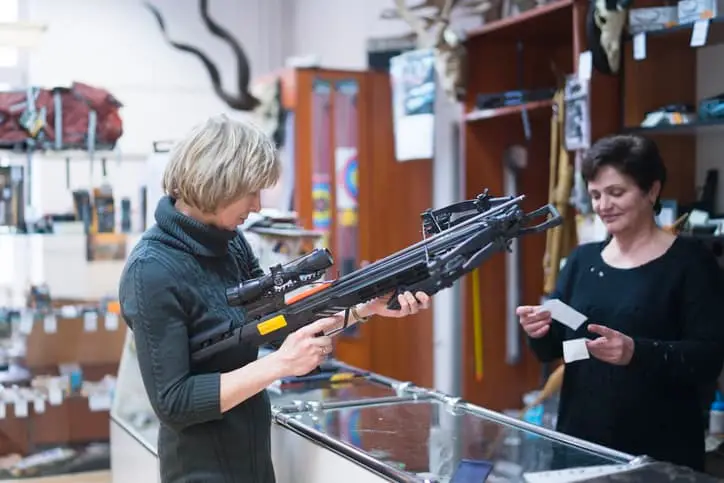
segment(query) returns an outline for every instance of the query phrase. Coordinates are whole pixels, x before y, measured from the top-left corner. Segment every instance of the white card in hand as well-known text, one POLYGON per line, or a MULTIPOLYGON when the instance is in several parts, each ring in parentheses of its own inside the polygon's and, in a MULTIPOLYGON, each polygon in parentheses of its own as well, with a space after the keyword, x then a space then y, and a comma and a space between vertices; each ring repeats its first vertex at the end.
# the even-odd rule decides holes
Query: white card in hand
POLYGON ((574 362, 580 360, 589 359, 590 357, 586 344, 587 338, 579 338, 577 339, 567 340, 563 342, 563 354, 565 363, 574 362))
POLYGON ((552 318, 567 326, 575 331, 587 320, 587 317, 558 299, 550 299, 542 304, 542 309, 551 313, 552 318))

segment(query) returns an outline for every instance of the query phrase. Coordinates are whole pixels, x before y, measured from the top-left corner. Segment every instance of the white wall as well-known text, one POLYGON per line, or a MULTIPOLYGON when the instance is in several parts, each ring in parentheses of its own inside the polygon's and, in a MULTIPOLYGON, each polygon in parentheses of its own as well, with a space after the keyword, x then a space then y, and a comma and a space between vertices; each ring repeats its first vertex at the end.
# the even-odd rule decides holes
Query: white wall
MULTIPOLYGON (((29 0, 29 17, 31 21, 49 24, 49 29, 40 47, 31 55, 29 65, 29 83, 46 86, 67 84, 73 81, 81 81, 108 89, 125 104, 122 112, 126 130, 120 143, 121 151, 127 154, 147 154, 153 140, 175 137, 203 117, 228 110, 212 91, 209 79, 199 60, 191 55, 172 49, 163 39, 154 18, 139 0, 29 0)), ((283 31, 282 0, 215 0, 210 2, 211 15, 238 38, 248 54, 253 76, 263 75, 283 65, 284 55, 278 33, 283 31)), ((230 48, 205 30, 199 18, 197 0, 151 0, 164 16, 170 36, 177 41, 190 43, 207 52, 220 68, 224 85, 232 91, 236 80, 234 58, 230 48)))
MULTIPOLYGON (((724 139, 721 135, 722 131, 719 126, 699 133, 697 137, 697 158, 696 181, 698 186, 702 186, 705 179, 706 171, 710 169, 718 169, 720 178, 717 193, 717 211, 724 211, 724 139)), ((717 45, 700 49, 698 54, 697 77, 697 100, 712 96, 721 94, 724 90, 724 45, 717 45)))
MULTIPOLYGON (((124 104, 121 112, 125 131, 115 153, 98 153, 95 158, 108 157, 108 174, 118 198, 128 196, 137 209, 139 188, 145 173, 143 162, 152 149, 152 141, 175 138, 205 117, 222 112, 237 116, 244 114, 231 112, 214 94, 209 78, 200 61, 191 55, 173 49, 164 41, 154 18, 139 0, 19 0, 24 2, 22 16, 29 21, 45 24, 49 27, 39 47, 27 53, 26 83, 46 87, 69 84, 78 81, 107 89, 124 104)), ((284 27, 293 12, 282 0, 212 0, 210 4, 211 15, 239 39, 249 58, 253 77, 261 76, 283 66, 289 38, 284 27)), ((101 180, 100 161, 91 166, 89 156, 83 152, 63 153, 34 156, 34 206, 39 213, 65 211, 72 207, 71 191, 65 188, 66 169, 63 158, 71 157, 70 189, 97 186, 101 180)), ((204 50, 219 67, 226 90, 233 91, 236 80, 236 65, 231 49, 206 31, 200 20, 197 0, 151 0, 164 16, 170 36, 180 42, 187 42, 204 50)))
MULTIPOLYGON (((384 20, 379 17, 383 10, 394 6, 393 0, 286 0, 288 4, 293 2, 296 6, 296 11, 293 17, 293 40, 290 54, 297 56, 318 55, 322 66, 343 69, 366 69, 366 43, 369 38, 401 36, 410 33, 410 28, 402 20, 384 20)), ((479 25, 481 21, 479 17, 475 18, 468 17, 462 18, 453 16, 453 26, 466 28, 479 25)), ((407 2, 412 5, 420 2, 407 2)))
MULTIPOLYGON (((19 0, 19 19, 47 25, 48 29, 37 48, 23 52, 16 66, 0 68, 0 83, 22 88, 28 84, 48 88, 76 81, 107 89, 125 105, 120 112, 124 123, 124 133, 115 153, 97 153, 93 164, 85 151, 37 154, 33 157, 31 186, 33 209, 37 214, 67 212, 72 210, 72 189, 92 189, 102 182, 100 158, 107 157, 107 180, 112 184, 118 208, 122 197, 130 197, 134 211, 134 221, 139 221, 139 186, 147 179, 144 160, 151 154, 153 141, 175 138, 205 117, 222 112, 235 115, 214 95, 208 75, 195 57, 175 50, 164 41, 154 18, 140 0, 19 0), (65 157, 70 159, 70 174, 67 187, 65 157)), ((211 15, 239 39, 250 60, 252 77, 261 76, 283 66, 290 39, 285 28, 294 10, 282 0, 211 0, 211 15)), ((200 20, 197 0, 150 0, 163 14, 171 37, 177 41, 189 43, 205 51, 220 69, 224 86, 232 91, 236 80, 236 65, 231 49, 206 31, 200 20)), ((95 263, 92 268, 99 271, 90 278, 76 269, 74 279, 67 273, 62 286, 54 286, 55 295, 91 297, 107 293, 119 274, 115 263, 95 263)), ((29 267, 17 266, 15 279, 24 287, 29 267)), ((25 164, 25 155, 10 155, 10 163, 25 164)), ((83 244, 77 244, 78 257, 83 257, 83 244)))

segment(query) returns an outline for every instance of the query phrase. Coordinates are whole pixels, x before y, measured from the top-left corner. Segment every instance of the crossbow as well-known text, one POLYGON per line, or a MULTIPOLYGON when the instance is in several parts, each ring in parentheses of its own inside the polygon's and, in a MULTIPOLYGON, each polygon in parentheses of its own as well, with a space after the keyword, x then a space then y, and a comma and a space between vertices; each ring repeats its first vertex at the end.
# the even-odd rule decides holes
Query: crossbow
POLYGON ((246 313, 244 325, 236 326, 232 322, 196 336, 191 341, 192 360, 202 361, 239 344, 251 344, 258 346, 277 343, 290 333, 319 319, 345 312, 343 331, 347 326, 350 309, 356 305, 389 294, 388 308, 400 308, 397 295, 406 291, 414 293, 421 291, 431 296, 452 286, 454 282, 478 267, 496 253, 510 250, 512 240, 524 235, 543 232, 562 223, 562 218, 551 203, 526 214, 520 205, 526 196, 492 197, 486 191, 474 198, 436 210, 429 209, 421 213, 423 240, 335 280, 319 281, 334 262, 329 249, 317 249, 284 265, 278 264, 262 277, 242 282, 226 291, 228 305, 243 307, 246 313), (531 225, 531 220, 544 216, 548 218, 536 225, 531 225))

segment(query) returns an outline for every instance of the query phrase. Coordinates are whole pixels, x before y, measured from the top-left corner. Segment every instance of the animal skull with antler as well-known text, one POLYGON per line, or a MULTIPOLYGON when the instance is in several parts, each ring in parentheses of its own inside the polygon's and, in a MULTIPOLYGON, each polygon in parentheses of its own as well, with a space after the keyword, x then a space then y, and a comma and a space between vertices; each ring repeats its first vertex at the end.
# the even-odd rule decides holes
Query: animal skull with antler
POLYGON ((445 93, 451 100, 460 101, 465 95, 467 84, 467 56, 461 37, 450 28, 450 13, 457 0, 427 0, 422 4, 411 7, 407 6, 404 0, 394 0, 396 13, 383 13, 382 18, 400 18, 410 25, 417 38, 417 44, 419 48, 431 48, 435 50, 436 70, 440 79, 445 93), (430 15, 417 15, 413 12, 430 6, 437 12, 430 15))

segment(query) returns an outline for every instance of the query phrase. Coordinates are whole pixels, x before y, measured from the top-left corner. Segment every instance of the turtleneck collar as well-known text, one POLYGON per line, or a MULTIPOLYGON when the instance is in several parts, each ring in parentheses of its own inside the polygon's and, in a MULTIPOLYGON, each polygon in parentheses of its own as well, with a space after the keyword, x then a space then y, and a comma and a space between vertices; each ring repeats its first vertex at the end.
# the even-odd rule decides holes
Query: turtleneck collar
POLYGON ((159 201, 155 213, 156 223, 161 230, 172 238, 172 240, 166 239, 162 241, 170 242, 181 249, 196 255, 211 257, 224 256, 227 252, 229 242, 239 234, 236 230, 229 231, 205 224, 178 211, 175 207, 175 199, 164 195, 159 201))

